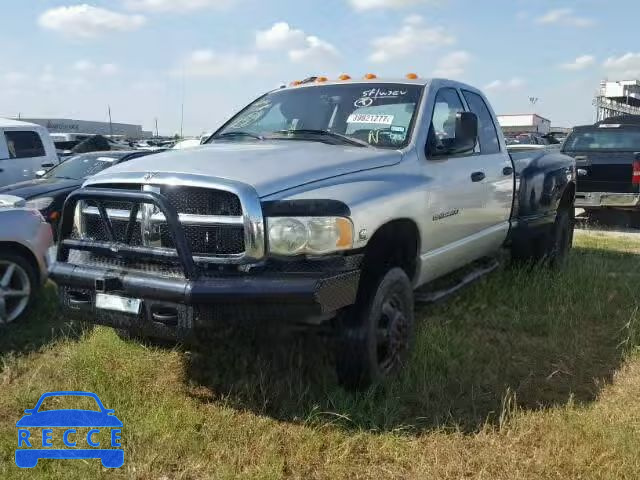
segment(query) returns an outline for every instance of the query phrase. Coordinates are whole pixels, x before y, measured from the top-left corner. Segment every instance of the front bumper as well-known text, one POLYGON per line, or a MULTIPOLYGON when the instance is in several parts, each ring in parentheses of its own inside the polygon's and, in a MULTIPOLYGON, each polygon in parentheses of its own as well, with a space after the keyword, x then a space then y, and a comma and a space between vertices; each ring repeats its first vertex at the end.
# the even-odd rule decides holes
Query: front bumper
POLYGON ((604 208, 608 207, 619 208, 634 208, 640 206, 640 194, 632 193, 618 193, 596 192, 577 192, 576 195, 575 206, 579 208, 604 208))
POLYGON ((187 336, 200 327, 205 328, 217 320, 229 322, 239 320, 260 321, 275 320, 285 323, 305 323, 312 319, 329 319, 339 310, 355 303, 360 277, 360 270, 332 273, 274 273, 244 274, 204 277, 194 279, 163 277, 137 272, 63 263, 57 263, 51 266, 50 276, 59 286, 60 299, 64 309, 88 313, 97 324, 147 332, 157 336, 173 338, 187 336), (96 293, 103 293, 143 301, 140 313, 136 315, 104 310, 96 308, 96 293))

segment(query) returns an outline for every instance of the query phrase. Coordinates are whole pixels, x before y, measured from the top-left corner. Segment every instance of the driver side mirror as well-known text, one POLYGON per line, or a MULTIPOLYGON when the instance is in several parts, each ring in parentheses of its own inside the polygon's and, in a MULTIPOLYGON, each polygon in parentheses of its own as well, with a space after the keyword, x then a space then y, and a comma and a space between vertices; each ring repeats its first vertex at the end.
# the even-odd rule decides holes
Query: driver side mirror
POLYGON ((455 127, 455 133, 453 137, 438 139, 434 139, 436 142, 430 141, 431 149, 431 156, 440 156, 459 155, 473 152, 477 144, 478 134, 478 119, 475 113, 469 112, 459 112, 456 114, 455 127))
POLYGON ((40 170, 35 173, 35 174, 37 178, 41 178, 46 174, 46 170, 40 170))

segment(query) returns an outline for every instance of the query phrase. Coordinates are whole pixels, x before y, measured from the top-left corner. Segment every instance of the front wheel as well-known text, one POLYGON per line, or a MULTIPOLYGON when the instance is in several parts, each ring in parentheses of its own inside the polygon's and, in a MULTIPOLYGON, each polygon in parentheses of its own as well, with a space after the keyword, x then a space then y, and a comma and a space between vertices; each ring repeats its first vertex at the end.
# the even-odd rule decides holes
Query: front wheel
POLYGON ((362 389, 396 376, 407 362, 413 341, 414 333, 414 302, 412 285, 406 273, 401 268, 393 268, 377 280, 368 282, 363 278, 364 284, 356 304, 345 319, 337 359, 337 371, 339 382, 347 389, 362 389))

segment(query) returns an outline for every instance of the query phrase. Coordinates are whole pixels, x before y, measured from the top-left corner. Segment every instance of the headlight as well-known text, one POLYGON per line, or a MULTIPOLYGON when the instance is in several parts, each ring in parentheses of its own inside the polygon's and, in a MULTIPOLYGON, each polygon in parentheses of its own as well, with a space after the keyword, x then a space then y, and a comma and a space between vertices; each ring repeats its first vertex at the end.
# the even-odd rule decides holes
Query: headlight
POLYGON ((53 202, 55 198, 49 197, 39 197, 27 201, 25 205, 26 208, 34 209, 40 211, 45 209, 49 207, 53 202))
POLYGON ((267 219, 267 226, 270 252, 277 255, 322 254, 351 249, 353 245, 353 224, 349 218, 339 217, 275 217, 267 219))

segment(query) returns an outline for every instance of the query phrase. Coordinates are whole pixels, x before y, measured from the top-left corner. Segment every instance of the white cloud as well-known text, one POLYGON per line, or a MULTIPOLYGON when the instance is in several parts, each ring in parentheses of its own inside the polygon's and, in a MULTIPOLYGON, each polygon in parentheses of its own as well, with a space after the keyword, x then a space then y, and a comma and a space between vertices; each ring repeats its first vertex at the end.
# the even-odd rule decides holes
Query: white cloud
POLYGON ((192 52, 184 61, 180 70, 177 70, 173 73, 178 74, 183 73, 188 76, 216 77, 233 76, 239 73, 248 73, 256 70, 259 64, 258 56, 251 54, 219 53, 205 49, 192 52))
POLYGON ((17 86, 21 84, 26 81, 28 77, 24 73, 15 71, 10 71, 0 75, 0 79, 6 84, 10 86, 17 86))
POLYGON ((401 29, 395 34, 376 38, 371 42, 375 51, 370 55, 369 60, 378 63, 386 62, 395 58, 408 56, 415 53, 426 49, 451 45, 456 42, 456 38, 440 26, 430 27, 425 25, 423 18, 417 15, 413 15, 404 19, 401 29))
POLYGON ((110 76, 118 74, 120 70, 118 65, 111 63, 106 63, 99 65, 97 65, 92 62, 88 60, 80 60, 74 63, 73 68, 76 71, 85 74, 95 73, 99 73, 110 76))
POLYGON ((92 71, 95 69, 95 65, 90 61, 86 60, 78 60, 73 66, 74 70, 78 71, 79 72, 87 72, 92 71))
POLYGON ((105 63, 100 66, 100 72, 104 75, 110 76, 117 75, 120 71, 120 69, 118 65, 113 63, 105 63))
POLYGON ((441 3, 441 0, 348 0, 354 9, 361 11, 376 9, 388 9, 408 7, 420 4, 436 4, 441 3))
POLYGON ((256 32, 256 48, 263 50, 292 49, 305 41, 306 35, 302 30, 291 28, 289 24, 285 22, 277 22, 270 29, 256 32))
POLYGON ((256 32, 255 40, 257 49, 262 50, 279 50, 286 51, 289 58, 292 62, 301 63, 308 63, 324 65, 331 64, 340 56, 336 47, 330 43, 314 35, 307 35, 304 31, 294 28, 285 22, 277 22, 270 29, 256 32))
POLYGON ((595 20, 588 18, 577 16, 572 8, 559 8, 557 9, 552 9, 545 14, 537 18, 535 22, 542 24, 558 24, 566 26, 583 27, 589 27, 595 25, 595 20))
POLYGON ((39 17, 38 22, 41 27, 72 37, 90 38, 110 33, 136 30, 145 24, 146 18, 140 15, 128 15, 88 5, 83 3, 82 5, 56 7, 46 11, 39 17))
POLYGON ((560 65, 560 67, 566 70, 575 71, 582 70, 590 67, 594 65, 596 61, 595 57, 591 55, 583 55, 578 57, 574 60, 570 62, 560 65))
POLYGON ((211 8, 217 9, 226 8, 235 3, 234 0, 125 0, 125 4, 129 9, 134 10, 150 12, 185 12, 211 8))
POLYGON ((434 75, 434 76, 439 77, 455 78, 463 75, 468 64, 472 58, 468 52, 464 51, 456 51, 447 55, 438 61, 434 75))
POLYGON ((339 57, 338 50, 331 44, 315 36, 308 36, 305 40, 305 45, 303 48, 293 49, 289 51, 289 57, 293 62, 302 63, 324 64, 325 65, 334 61, 339 57))
POLYGON ((522 78, 518 77, 514 77, 506 81, 500 80, 495 80, 490 83, 484 86, 484 90, 489 91, 497 91, 516 90, 524 86, 526 83, 522 78))
POLYGON ((640 78, 640 52, 632 53, 634 52, 629 52, 619 57, 611 57, 606 60, 603 65, 609 74, 618 76, 620 80, 625 79, 640 78))

